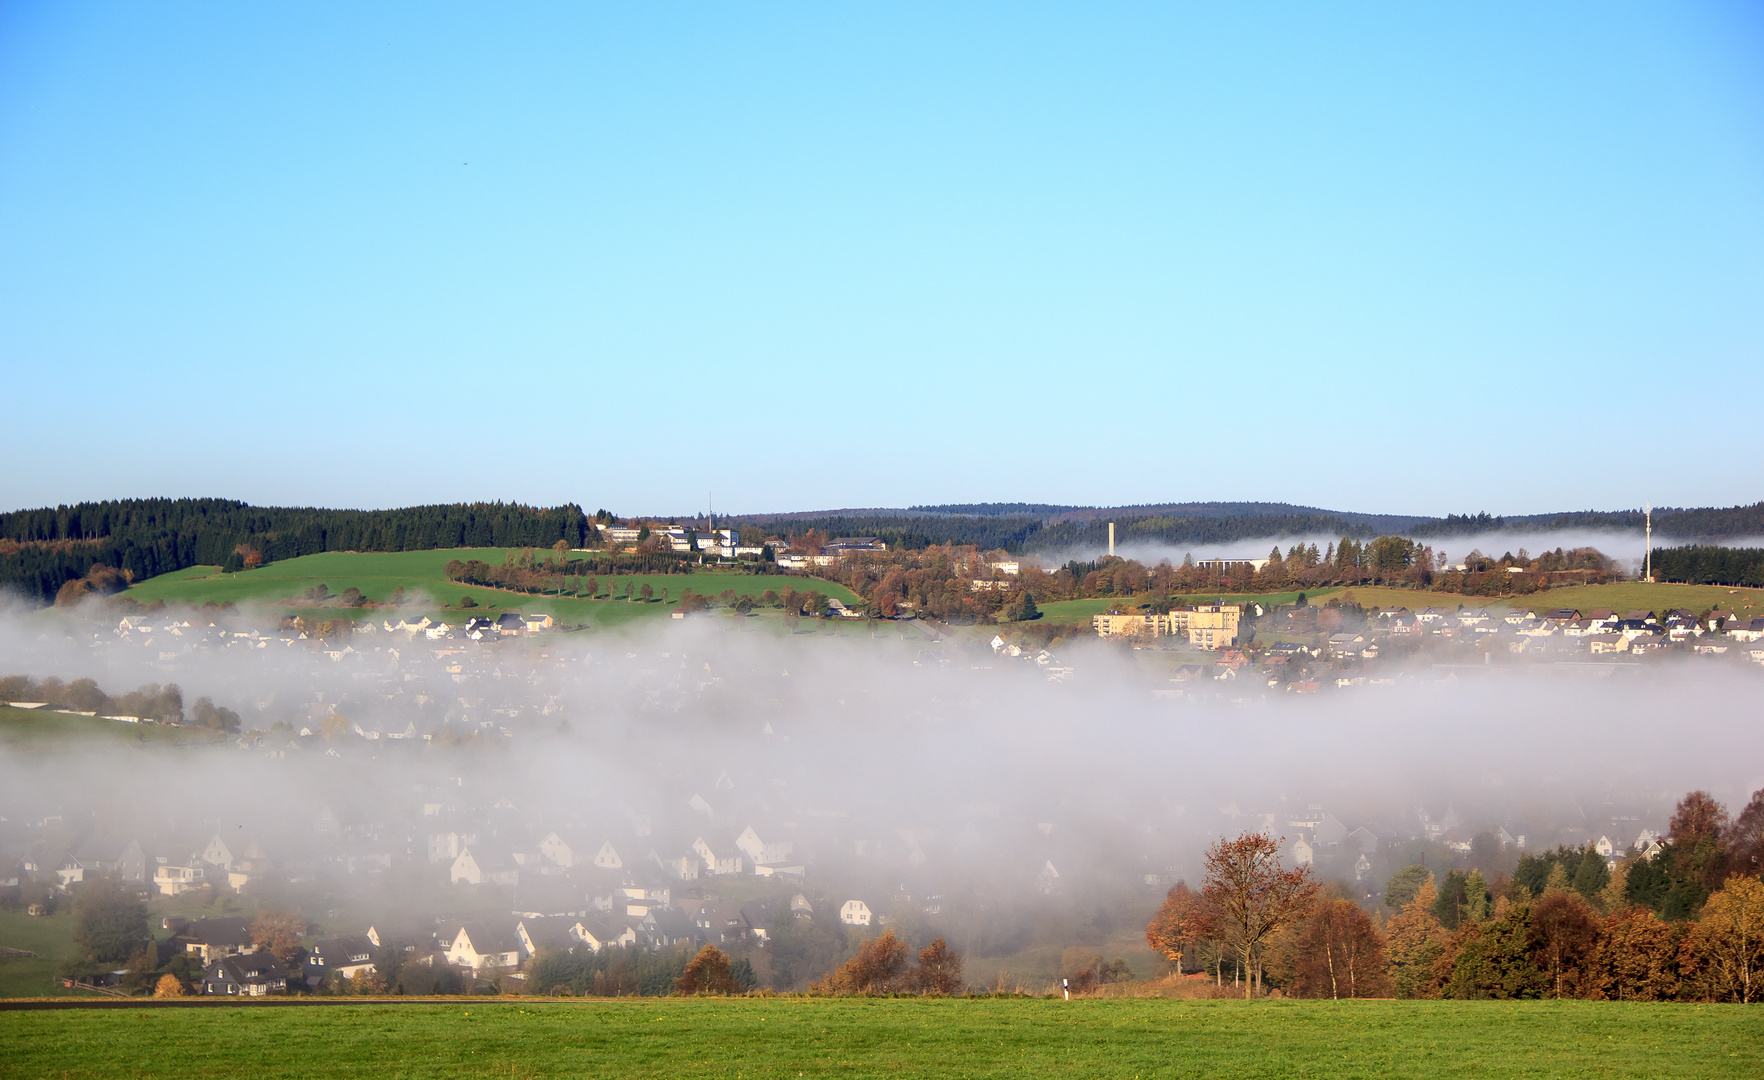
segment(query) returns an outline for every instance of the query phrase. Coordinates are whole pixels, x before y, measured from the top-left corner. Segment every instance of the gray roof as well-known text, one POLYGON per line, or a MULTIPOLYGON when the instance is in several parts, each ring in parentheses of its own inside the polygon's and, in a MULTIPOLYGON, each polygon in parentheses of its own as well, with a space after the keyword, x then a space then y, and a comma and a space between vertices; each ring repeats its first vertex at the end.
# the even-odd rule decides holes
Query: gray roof
POLYGON ((518 951, 520 944, 514 925, 479 921, 462 924, 461 930, 465 933, 476 952, 482 954, 518 951))
POLYGON ((192 921, 186 924, 181 936, 191 941, 206 945, 225 947, 243 947, 253 944, 248 922, 242 918, 206 918, 192 921))

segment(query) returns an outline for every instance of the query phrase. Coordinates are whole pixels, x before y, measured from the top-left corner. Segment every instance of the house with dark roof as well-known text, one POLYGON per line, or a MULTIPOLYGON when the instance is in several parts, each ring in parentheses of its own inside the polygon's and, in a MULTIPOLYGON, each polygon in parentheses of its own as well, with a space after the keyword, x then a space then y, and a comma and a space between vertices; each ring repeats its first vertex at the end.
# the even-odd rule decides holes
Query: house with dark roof
POLYGON ((373 943, 367 935, 351 935, 316 942, 308 951, 303 968, 303 977, 307 986, 316 989, 330 978, 351 978, 362 972, 372 973, 375 969, 372 959, 373 943))
POLYGON ((887 544, 878 537, 867 536, 865 537, 839 537, 829 540, 823 547, 823 554, 836 555, 864 552, 882 552, 887 550, 887 544))
POLYGON ((287 989, 286 973, 274 956, 266 952, 223 957, 212 962, 205 968, 202 993, 213 995, 253 997, 285 993, 287 989))
POLYGON ((189 921, 176 937, 183 942, 185 950, 200 957, 205 964, 224 957, 255 952, 256 947, 251 935, 248 922, 242 918, 207 918, 189 921))

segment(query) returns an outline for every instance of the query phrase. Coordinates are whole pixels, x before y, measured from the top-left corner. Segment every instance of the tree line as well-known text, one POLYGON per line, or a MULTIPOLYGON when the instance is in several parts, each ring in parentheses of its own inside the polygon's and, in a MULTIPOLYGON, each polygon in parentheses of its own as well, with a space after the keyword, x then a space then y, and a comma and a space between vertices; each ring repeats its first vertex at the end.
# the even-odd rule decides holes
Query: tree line
MULTIPOLYGON (((0 677, 0 702, 42 702, 46 707, 107 716, 129 716, 169 724, 184 724, 186 719, 183 695, 179 685, 149 683, 121 695, 113 696, 106 693, 91 678, 81 678, 66 682, 52 676, 39 681, 23 674, 0 677)), ((191 707, 189 719, 192 724, 225 733, 238 733, 241 728, 241 719, 233 709, 217 706, 208 697, 200 697, 191 707)))
POLYGON ((557 548, 549 558, 540 558, 531 548, 518 552, 508 552, 500 565, 476 559, 449 561, 444 568, 445 575, 454 582, 528 593, 593 597, 599 594, 599 576, 690 574, 696 569, 689 556, 657 553, 633 555, 609 554, 570 559, 566 551, 557 548))
POLYGON ((1672 582, 1758 587, 1764 586, 1764 548, 1731 548, 1716 546, 1688 545, 1657 550, 1652 555, 1653 572, 1657 579, 1672 582))
MULTIPOLYGON (((1445 556, 1413 539, 1387 534, 1360 541, 1345 535, 1319 549, 1314 542, 1274 548, 1261 568, 1240 560, 1227 565, 1201 566, 1188 556, 1179 566, 1166 559, 1153 566, 1112 555, 1085 562, 1073 560, 1051 571, 1024 564, 1014 576, 996 568, 1008 553, 942 544, 914 552, 866 553, 818 571, 818 575, 844 585, 866 600, 872 616, 891 617, 909 610, 953 623, 1012 622, 1035 619, 1040 604, 1070 599, 1115 598, 1165 612, 1183 595, 1265 593, 1373 584, 1398 584, 1464 595, 1530 594, 1560 581, 1602 581, 1613 572, 1611 562, 1594 548, 1558 549, 1533 558, 1523 550, 1496 558, 1474 551, 1464 558, 1465 571, 1443 569, 1445 556)), ((791 539, 790 547, 812 547, 812 535, 791 539)))
POLYGON ((462 547, 548 547, 561 539, 573 548, 582 547, 589 534, 589 520, 578 505, 543 508, 501 503, 446 504, 373 511, 308 508, 254 507, 239 501, 210 499, 144 499, 85 503, 0 514, 0 586, 9 586, 40 602, 51 602, 66 583, 87 577, 94 565, 108 566, 136 581, 196 565, 218 565, 231 570, 247 569, 264 563, 328 551, 404 551, 462 547))
POLYGON ((1480 870, 1450 871, 1441 880, 1421 866, 1405 868, 1390 879, 1384 902, 1397 913, 1383 923, 1342 892, 1326 893, 1304 867, 1288 871, 1278 865, 1278 843, 1261 833, 1218 842, 1207 853, 1207 881, 1198 892, 1178 882, 1146 929, 1147 942, 1182 968, 1213 966, 1213 980, 1223 987, 1226 963, 1245 997, 1262 988, 1265 976, 1286 994, 1303 997, 1381 997, 1473 999, 1568 997, 1604 1000, 1757 1001, 1764 992, 1764 790, 1759 790, 1736 820, 1706 792, 1693 792, 1678 803, 1664 844, 1647 854, 1634 852, 1611 868, 1595 850, 1566 848, 1521 858, 1512 875, 1486 880, 1480 870))

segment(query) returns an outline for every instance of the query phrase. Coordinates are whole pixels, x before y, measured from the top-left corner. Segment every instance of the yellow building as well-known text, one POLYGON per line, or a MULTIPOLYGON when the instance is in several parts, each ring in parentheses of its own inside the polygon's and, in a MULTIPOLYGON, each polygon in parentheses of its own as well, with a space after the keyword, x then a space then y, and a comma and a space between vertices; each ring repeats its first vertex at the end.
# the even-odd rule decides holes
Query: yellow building
POLYGON ((1168 615, 1148 614, 1100 614, 1093 617, 1093 627, 1100 637, 1135 635, 1148 637, 1185 636, 1196 647, 1208 649, 1225 648, 1236 644, 1243 608, 1235 604, 1199 605, 1191 610, 1173 610, 1168 615))
POLYGON ((1102 637, 1133 635, 1152 637, 1167 636, 1170 632, 1170 616, 1154 614, 1098 614, 1093 617, 1093 628, 1102 637))

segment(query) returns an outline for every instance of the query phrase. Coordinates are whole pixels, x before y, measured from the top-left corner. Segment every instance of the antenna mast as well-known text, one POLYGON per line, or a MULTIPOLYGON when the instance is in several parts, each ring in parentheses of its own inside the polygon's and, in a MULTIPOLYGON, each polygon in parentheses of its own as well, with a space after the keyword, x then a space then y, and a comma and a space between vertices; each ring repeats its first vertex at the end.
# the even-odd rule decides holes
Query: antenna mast
POLYGON ((1651 504, 1646 504, 1644 508, 1645 520, 1645 581, 1652 583, 1654 579, 1651 570, 1651 504))

